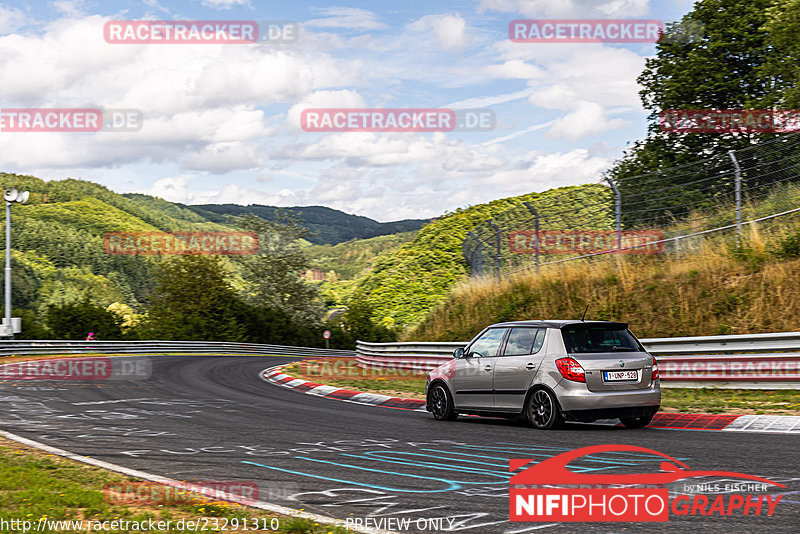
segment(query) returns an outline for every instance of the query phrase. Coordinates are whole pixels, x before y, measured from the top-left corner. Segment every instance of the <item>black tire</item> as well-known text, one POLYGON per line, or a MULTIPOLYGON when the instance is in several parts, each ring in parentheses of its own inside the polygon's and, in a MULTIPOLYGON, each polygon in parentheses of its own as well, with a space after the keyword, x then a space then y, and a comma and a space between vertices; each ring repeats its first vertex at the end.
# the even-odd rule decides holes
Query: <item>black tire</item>
POLYGON ((430 399, 429 404, 433 415, 436 420, 451 421, 456 419, 458 415, 454 408, 454 404, 447 388, 442 383, 436 383, 430 393, 430 399))
POLYGON ((528 399, 526 407, 526 415, 531 425, 540 430, 547 430, 560 427, 564 421, 559 408, 555 395, 546 389, 538 389, 531 393, 528 399))
POLYGON ((649 424, 653 418, 653 414, 648 416, 637 417, 631 418, 620 418, 620 420, 625 427, 629 429, 643 428, 649 424))

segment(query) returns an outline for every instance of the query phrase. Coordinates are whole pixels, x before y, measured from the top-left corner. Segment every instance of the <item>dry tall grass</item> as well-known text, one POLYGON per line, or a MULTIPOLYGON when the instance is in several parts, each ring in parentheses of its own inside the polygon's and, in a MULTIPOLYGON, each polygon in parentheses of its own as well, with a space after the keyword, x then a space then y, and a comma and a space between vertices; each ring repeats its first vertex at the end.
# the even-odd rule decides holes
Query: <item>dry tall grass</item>
POLYGON ((588 318, 626 321, 639 337, 660 337, 800 330, 800 258, 784 259, 773 253, 777 244, 788 235, 797 234, 800 223, 782 221, 766 229, 750 225, 744 243, 739 246, 729 237, 694 238, 692 250, 681 255, 665 254, 648 256, 628 255, 608 255, 545 266, 538 273, 530 271, 522 272, 499 281, 491 278, 464 280, 454 289, 447 301, 434 309, 422 323, 406 331, 402 337, 409 340, 458 341, 469 339, 486 325, 505 320, 579 318, 589 304, 588 318))

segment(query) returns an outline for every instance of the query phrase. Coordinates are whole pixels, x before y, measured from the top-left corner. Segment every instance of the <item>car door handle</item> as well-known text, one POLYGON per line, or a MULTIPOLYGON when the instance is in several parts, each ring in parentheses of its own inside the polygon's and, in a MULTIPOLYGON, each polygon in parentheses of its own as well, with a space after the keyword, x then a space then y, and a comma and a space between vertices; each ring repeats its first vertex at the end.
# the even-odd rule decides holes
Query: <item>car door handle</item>
POLYGON ((486 372, 490 372, 492 370, 492 366, 487 364, 484 368, 485 373, 486 372))
POLYGON ((534 370, 536 368, 536 364, 532 363, 528 363, 526 366, 526 369, 530 371, 534 370))

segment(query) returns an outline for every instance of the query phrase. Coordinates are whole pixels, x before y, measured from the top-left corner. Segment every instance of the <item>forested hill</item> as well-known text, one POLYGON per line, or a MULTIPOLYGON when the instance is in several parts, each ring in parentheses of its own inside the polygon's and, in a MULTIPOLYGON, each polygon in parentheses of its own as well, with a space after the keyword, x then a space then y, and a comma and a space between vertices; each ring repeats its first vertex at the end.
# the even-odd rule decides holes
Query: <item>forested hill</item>
POLYGON ((418 230, 428 221, 421 219, 411 219, 382 223, 366 217, 349 214, 331 208, 320 206, 311 206, 284 208, 255 204, 246 206, 232 204, 184 205, 177 206, 193 211, 207 220, 224 224, 229 223, 233 217, 248 214, 252 214, 267 220, 274 220, 280 211, 290 212, 299 217, 304 225, 315 234, 307 239, 312 243, 321 245, 328 244, 333 245, 354 239, 364 239, 397 233, 418 230))
MULTIPOLYGON (((237 230, 233 216, 237 206, 223 206, 219 213, 212 211, 215 207, 206 205, 203 209, 171 203, 151 196, 139 194, 118 194, 101 185, 83 180, 45 181, 35 177, 0 173, 2 187, 12 187, 32 193, 27 204, 13 206, 12 265, 13 269, 12 282, 13 314, 23 318, 22 338, 41 338, 49 335, 42 325, 48 308, 86 300, 103 307, 118 303, 131 313, 145 311, 154 291, 154 267, 162 260, 154 256, 108 255, 103 248, 103 235, 109 232, 130 231, 212 231, 237 230)), ((327 208, 315 207, 296 211, 306 224, 319 231, 329 226, 335 230, 324 234, 326 241, 393 231, 392 223, 382 224, 367 218, 350 215, 327 208), (330 215, 330 224, 324 218, 330 215)), ((275 217, 275 208, 260 205, 252 210, 263 216, 275 217)), ((419 221, 396 223, 399 229, 419 227, 419 221)), ((0 217, 0 224, 5 224, 3 213, 0 217)))

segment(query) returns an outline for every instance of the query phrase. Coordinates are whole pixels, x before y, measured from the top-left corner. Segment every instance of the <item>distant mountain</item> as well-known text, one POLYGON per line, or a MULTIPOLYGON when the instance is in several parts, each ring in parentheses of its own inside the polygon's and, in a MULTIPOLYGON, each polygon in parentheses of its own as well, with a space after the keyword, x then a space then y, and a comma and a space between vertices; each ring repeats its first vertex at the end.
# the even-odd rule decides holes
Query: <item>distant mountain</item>
POLYGON ((309 206, 282 208, 256 204, 245 206, 233 204, 221 204, 189 205, 177 204, 179 207, 193 211, 207 220, 221 224, 232 224, 233 217, 249 214, 253 214, 268 220, 274 220, 278 211, 292 212, 315 234, 307 240, 315 244, 329 244, 333 245, 354 239, 362 239, 416 230, 420 229, 429 220, 417 219, 409 219, 391 222, 381 223, 367 217, 349 214, 323 206, 309 206))

